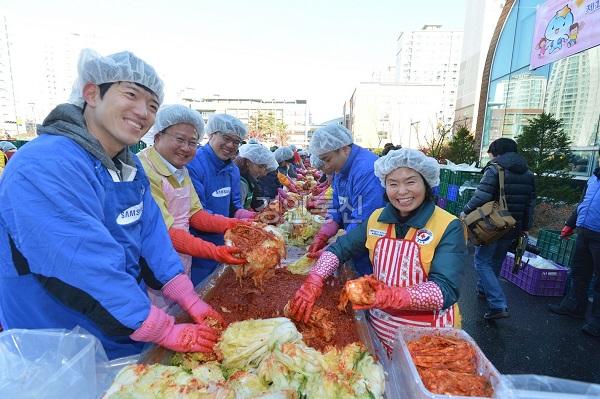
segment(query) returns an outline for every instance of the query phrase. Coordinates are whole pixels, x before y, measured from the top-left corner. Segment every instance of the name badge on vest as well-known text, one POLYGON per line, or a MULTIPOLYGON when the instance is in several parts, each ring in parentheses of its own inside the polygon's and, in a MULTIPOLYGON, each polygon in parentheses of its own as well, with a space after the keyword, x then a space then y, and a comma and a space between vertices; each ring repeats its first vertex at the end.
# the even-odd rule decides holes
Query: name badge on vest
POLYGON ((222 197, 228 196, 229 195, 231 191, 231 187, 224 187, 222 188, 217 190, 212 193, 212 196, 217 198, 222 197))
POLYGON ((123 211, 118 215, 116 220, 117 224, 122 225, 126 225, 130 224, 139 220, 142 215, 143 211, 143 201, 138 204, 131 207, 123 211))
POLYGON ((380 237, 384 237, 386 233, 385 231, 381 230, 373 229, 369 229, 368 231, 368 235, 370 235, 380 237))
POLYGON ((421 229, 416 232, 415 239, 416 243, 420 245, 425 245, 430 243, 434 239, 433 234, 430 230, 426 229, 421 229))

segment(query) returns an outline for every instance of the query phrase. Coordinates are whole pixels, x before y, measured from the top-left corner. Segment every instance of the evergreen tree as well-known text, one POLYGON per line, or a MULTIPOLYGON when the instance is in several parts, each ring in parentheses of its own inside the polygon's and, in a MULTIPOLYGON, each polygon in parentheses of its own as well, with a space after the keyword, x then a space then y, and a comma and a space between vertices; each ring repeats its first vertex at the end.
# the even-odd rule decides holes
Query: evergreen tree
POLYGON ((523 132, 516 139, 519 149, 521 153, 527 161, 530 168, 533 172, 539 175, 544 175, 549 173, 556 174, 564 174, 569 166, 569 161, 571 154, 570 146, 571 142, 567 134, 563 129, 562 121, 551 114, 542 113, 535 117, 528 120, 529 124, 523 127, 523 132))
POLYGON ((470 164, 477 161, 478 157, 475 148, 475 139, 466 127, 460 127, 453 135, 448 145, 448 149, 445 155, 448 160, 454 163, 459 164, 463 163, 470 164))

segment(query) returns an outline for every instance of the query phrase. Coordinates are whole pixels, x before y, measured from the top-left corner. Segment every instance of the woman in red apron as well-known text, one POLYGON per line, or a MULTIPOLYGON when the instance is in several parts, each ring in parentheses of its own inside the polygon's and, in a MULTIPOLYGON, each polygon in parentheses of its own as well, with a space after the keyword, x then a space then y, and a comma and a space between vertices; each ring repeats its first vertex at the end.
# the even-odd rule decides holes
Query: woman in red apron
POLYGON ((294 318, 307 321, 315 302, 321 293, 324 282, 341 264, 364 251, 368 251, 376 281, 372 285, 376 293, 376 300, 372 305, 358 308, 369 309, 369 318, 384 347, 391 353, 396 330, 400 325, 446 327, 460 327, 460 318, 457 306, 458 291, 467 253, 464 228, 459 219, 435 205, 431 189, 439 184, 440 167, 436 160, 414 149, 393 150, 375 162, 375 173, 386 190, 386 206, 373 212, 360 226, 338 239, 323 252, 304 283, 296 293, 290 309, 294 318))

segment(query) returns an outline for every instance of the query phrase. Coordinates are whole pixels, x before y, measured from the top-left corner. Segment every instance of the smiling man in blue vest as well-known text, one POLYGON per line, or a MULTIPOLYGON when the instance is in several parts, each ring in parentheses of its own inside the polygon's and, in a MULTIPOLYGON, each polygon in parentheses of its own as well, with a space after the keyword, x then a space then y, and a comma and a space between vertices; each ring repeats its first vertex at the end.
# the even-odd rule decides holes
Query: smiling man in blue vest
POLYGON ((68 103, 57 106, 44 121, 40 136, 22 148, 9 164, 0 183, 0 321, 6 329, 17 328, 33 329, 44 328, 71 329, 79 325, 99 338, 110 359, 139 353, 148 341, 173 350, 185 352, 212 352, 218 333, 206 323, 206 317, 219 315, 196 295, 177 254, 174 250, 158 207, 152 197, 148 180, 138 159, 128 150, 128 146, 136 144, 152 125, 163 96, 163 84, 153 68, 130 52, 102 56, 90 50, 84 50, 79 61, 79 75, 68 103), (178 303, 193 319, 193 323, 175 324, 174 318, 150 303, 146 286, 162 290, 165 297, 178 303))

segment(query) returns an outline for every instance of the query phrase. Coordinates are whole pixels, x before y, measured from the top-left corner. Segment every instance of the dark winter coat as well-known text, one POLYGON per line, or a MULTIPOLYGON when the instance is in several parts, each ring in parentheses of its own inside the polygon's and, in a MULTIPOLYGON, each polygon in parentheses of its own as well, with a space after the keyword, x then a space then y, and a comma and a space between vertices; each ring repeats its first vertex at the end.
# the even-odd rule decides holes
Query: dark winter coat
POLYGON ((499 164, 505 171, 505 193, 508 209, 517 222, 517 227, 511 235, 515 236, 522 231, 528 231, 533 223, 534 210, 536 197, 534 175, 528 167, 525 159, 517 153, 509 152, 497 157, 484 168, 483 172, 483 176, 473 196, 464 208, 464 213, 468 214, 478 207, 492 200, 498 200, 499 196, 499 180, 498 169, 493 163, 499 164))

